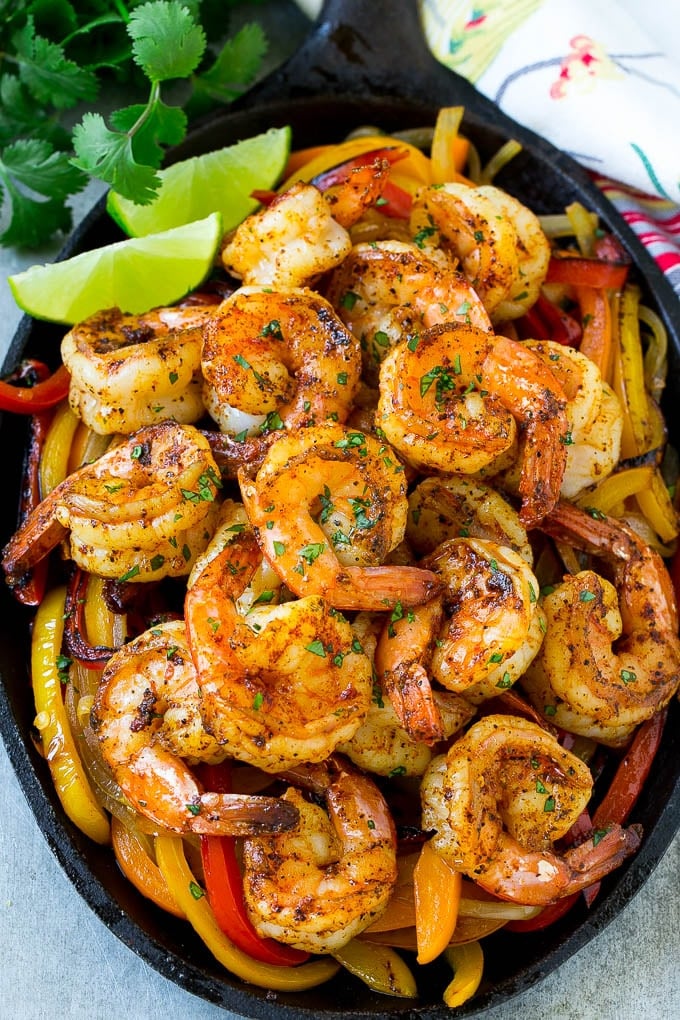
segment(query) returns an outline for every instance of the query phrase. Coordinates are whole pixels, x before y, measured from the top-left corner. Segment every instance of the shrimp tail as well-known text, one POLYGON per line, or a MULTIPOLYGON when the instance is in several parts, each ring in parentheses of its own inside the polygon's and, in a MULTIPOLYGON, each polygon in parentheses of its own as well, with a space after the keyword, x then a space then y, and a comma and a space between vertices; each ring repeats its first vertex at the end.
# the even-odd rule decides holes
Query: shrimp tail
POLYGON ((641 843, 643 832, 642 827, 636 824, 625 828, 615 823, 598 841, 596 833, 583 844, 566 852, 564 859, 570 873, 569 881, 561 893, 563 897, 582 890, 599 881, 622 864, 630 856, 637 851, 641 843))
POLYGON ((294 805, 276 797, 239 795, 207 792, 200 796, 199 811, 192 820, 190 828, 193 833, 213 835, 252 836, 261 833, 283 832, 294 828, 298 821, 299 813, 294 805))
POLYGON ((445 738, 444 725, 440 711, 433 698, 429 677, 423 666, 418 663, 407 663, 392 670, 386 670, 383 676, 383 685, 401 725, 414 740, 421 741, 431 746, 445 738))
POLYGON ((442 589, 441 581, 434 572, 416 567, 383 565, 371 567, 346 567, 337 580, 337 586, 333 593, 331 601, 336 608, 375 611, 393 609, 399 604, 403 606, 414 606, 423 604, 438 595, 442 589))
POLYGON ((6 545, 2 552, 2 566, 9 585, 14 586, 19 582, 23 574, 50 553, 68 533, 56 516, 56 498, 46 497, 28 516, 6 545))

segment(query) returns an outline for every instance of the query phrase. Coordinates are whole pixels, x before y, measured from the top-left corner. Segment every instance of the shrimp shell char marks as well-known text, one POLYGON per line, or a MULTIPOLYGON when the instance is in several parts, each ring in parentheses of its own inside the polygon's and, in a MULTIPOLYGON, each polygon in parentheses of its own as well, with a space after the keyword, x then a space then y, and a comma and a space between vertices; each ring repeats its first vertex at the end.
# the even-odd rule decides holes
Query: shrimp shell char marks
POLYGON ((318 294, 303 288, 277 289, 244 286, 223 302, 205 329, 202 357, 203 393, 207 409, 225 433, 257 435, 273 429, 301 427, 329 419, 346 421, 360 381, 361 357, 358 342, 336 316, 330 304, 318 294))
POLYGON ((192 423, 200 419, 204 412, 201 390, 200 366, 203 325, 211 318, 213 306, 180 308, 160 308, 138 316, 126 314, 115 308, 99 312, 73 327, 64 337, 61 347, 62 359, 70 374, 69 403, 74 411, 90 429, 99 434, 127 434, 164 419, 173 419, 182 423, 192 423))

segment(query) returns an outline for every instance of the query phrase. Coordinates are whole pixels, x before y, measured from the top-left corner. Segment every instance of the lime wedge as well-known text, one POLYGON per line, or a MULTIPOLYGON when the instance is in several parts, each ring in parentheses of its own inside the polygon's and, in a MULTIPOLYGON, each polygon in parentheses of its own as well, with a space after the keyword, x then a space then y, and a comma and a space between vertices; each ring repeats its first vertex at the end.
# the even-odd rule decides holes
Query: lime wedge
POLYGON ((126 233, 135 238, 178 226, 217 211, 222 214, 224 232, 233 229, 258 206, 258 202, 250 197, 254 189, 272 189, 283 173, 290 152, 291 132, 289 127, 271 129, 264 133, 212 152, 176 163, 159 172, 162 183, 156 198, 149 205, 138 205, 111 190, 107 197, 107 211, 126 233))
POLYGON ((140 313, 178 300, 202 282, 211 271, 223 234, 220 213, 214 213, 204 219, 143 238, 132 238, 83 253, 66 260, 45 265, 36 265, 7 279, 19 308, 36 318, 67 324, 78 322, 99 310, 116 306, 129 313, 140 313))

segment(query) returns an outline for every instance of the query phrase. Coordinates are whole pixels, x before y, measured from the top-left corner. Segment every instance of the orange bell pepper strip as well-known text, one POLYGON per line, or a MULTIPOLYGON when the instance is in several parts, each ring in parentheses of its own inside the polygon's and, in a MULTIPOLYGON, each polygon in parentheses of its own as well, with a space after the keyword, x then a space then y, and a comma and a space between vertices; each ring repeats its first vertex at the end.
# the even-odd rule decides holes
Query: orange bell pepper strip
POLYGON ((604 380, 609 382, 611 378, 613 352, 612 347, 611 312, 609 301, 605 290, 589 287, 580 287, 576 293, 581 313, 583 332, 579 350, 597 365, 604 380))
POLYGON ((461 898, 462 875, 450 867, 433 848, 430 842, 425 842, 421 850, 419 859, 414 870, 414 889, 416 930, 418 950, 417 961, 421 964, 429 963, 441 954, 448 945, 456 926, 461 898))
POLYGON ((114 816, 111 820, 112 845, 118 863, 128 880, 147 898, 153 901, 159 907, 177 917, 184 918, 184 914, 172 896, 165 880, 157 865, 149 856, 141 842, 130 829, 114 816))
POLYGON ((628 263, 608 261, 601 259, 554 252, 550 259, 546 279, 547 283, 561 283, 581 287, 602 288, 620 290, 624 285, 628 275, 629 267, 628 263))

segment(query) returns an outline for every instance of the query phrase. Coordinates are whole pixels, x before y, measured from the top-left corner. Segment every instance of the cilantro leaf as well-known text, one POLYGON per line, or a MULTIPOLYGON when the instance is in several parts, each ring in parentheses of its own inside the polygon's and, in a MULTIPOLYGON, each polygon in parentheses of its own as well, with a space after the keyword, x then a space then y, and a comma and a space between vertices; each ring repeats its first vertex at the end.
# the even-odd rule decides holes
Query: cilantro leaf
POLYGON ((2 163, 8 173, 18 182, 27 188, 44 196, 59 199, 64 199, 83 188, 86 178, 70 162, 67 154, 54 151, 48 142, 38 139, 21 139, 5 149, 2 155, 2 163))
POLYGON ((47 109, 39 108, 17 76, 3 73, 0 77, 0 145, 7 144, 24 136, 34 136, 38 135, 58 148, 64 149, 70 147, 70 137, 67 131, 58 124, 47 109))
MULTIPOLYGON (((68 231, 72 224, 71 211, 62 200, 55 199, 39 200, 25 195, 10 181, 5 180, 7 194, 11 202, 11 211, 7 227, 0 236, 0 243, 9 246, 35 248, 47 242, 58 231, 68 231)), ((0 188, 0 199, 4 198, 0 188)))
POLYGON ((58 109, 67 109, 82 100, 93 100, 98 94, 98 84, 95 74, 66 58, 63 47, 35 33, 34 19, 29 16, 25 26, 13 35, 12 40, 19 68, 19 77, 33 97, 39 101, 50 104, 58 109))
POLYGON ((133 149, 135 157, 138 161, 156 168, 160 167, 164 152, 160 145, 176 145, 185 137, 187 126, 187 116, 181 108, 165 104, 159 97, 150 109, 139 103, 111 113, 110 122, 112 127, 121 132, 128 132, 138 125, 134 134, 133 149))
POLYGON ((254 80, 267 49, 267 42, 261 27, 254 22, 243 26, 236 35, 226 41, 213 64, 202 74, 194 78, 194 95, 191 103, 206 105, 208 100, 229 103, 243 92, 246 86, 254 80))
POLYGON ((134 156, 132 136, 128 133, 111 131, 100 114, 86 113, 73 132, 73 141, 77 159, 72 160, 74 166, 109 184, 124 196, 140 204, 147 204, 153 199, 159 184, 159 178, 155 168, 137 163, 134 156))
POLYGON ((130 16, 128 32, 133 41, 132 52, 133 58, 153 83, 175 78, 186 78, 196 69, 203 55, 206 43, 205 35, 201 27, 196 24, 190 10, 175 0, 153 0, 135 9, 130 16))

